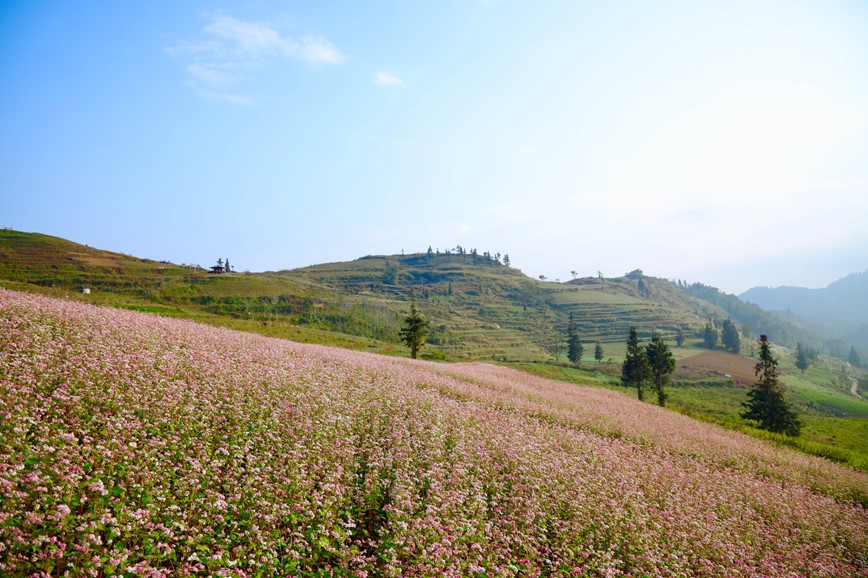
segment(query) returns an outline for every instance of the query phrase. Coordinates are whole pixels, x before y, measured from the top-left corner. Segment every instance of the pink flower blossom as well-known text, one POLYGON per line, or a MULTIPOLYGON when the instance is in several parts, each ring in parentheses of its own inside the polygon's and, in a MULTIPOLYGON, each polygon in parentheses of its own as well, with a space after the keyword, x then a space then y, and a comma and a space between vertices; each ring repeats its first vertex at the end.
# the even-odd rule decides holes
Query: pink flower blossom
POLYGON ((852 497, 868 495, 868 475, 693 420, 610 391, 554 382, 483 364, 446 365, 382 357, 207 327, 184 321, 0 290, 0 575, 131 575, 156 577, 199 574, 234 576, 868 576, 868 514, 852 497))

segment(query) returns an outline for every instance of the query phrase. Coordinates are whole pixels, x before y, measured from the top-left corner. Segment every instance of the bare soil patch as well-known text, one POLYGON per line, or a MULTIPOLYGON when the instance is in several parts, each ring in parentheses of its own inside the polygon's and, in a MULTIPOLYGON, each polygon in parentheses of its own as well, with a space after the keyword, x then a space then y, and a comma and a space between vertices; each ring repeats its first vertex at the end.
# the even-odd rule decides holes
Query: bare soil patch
POLYGON ((750 385, 756 381, 755 368, 755 361, 745 357, 722 351, 706 351, 693 356, 681 359, 676 366, 677 371, 694 372, 699 372, 707 375, 721 377, 729 376, 739 385, 750 385))

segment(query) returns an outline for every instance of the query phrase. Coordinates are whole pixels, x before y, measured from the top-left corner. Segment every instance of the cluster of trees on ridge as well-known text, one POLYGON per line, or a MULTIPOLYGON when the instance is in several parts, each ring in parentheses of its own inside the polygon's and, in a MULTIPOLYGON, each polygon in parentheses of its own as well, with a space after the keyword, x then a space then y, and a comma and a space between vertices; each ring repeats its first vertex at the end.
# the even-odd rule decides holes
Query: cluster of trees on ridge
POLYGON ((709 349, 714 349, 717 345, 719 339, 724 349, 732 353, 739 354, 741 347, 741 342, 738 329, 731 319, 725 319, 722 323, 719 331, 713 321, 709 319, 706 324, 703 334, 703 342, 705 347, 709 349))
MULTIPOLYGON (((460 245, 458 245, 453 249, 445 249, 444 254, 449 255, 454 254, 464 256, 466 263, 468 254, 472 260, 473 264, 483 263, 510 266, 511 262, 508 254, 503 254, 501 263, 501 253, 492 253, 485 251, 480 255, 475 247, 469 251, 460 245)), ((426 253, 426 257, 430 258, 435 255, 440 255, 439 247, 436 251, 429 246, 426 253)))

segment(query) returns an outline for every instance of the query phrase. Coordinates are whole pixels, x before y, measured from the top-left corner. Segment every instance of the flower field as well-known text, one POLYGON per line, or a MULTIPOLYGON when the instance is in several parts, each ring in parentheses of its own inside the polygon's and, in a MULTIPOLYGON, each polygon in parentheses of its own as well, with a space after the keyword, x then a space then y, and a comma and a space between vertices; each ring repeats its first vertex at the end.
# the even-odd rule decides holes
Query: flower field
POLYGON ((868 497, 868 475, 690 419, 611 391, 549 381, 482 364, 446 365, 375 356, 228 331, 165 318, 0 290, 0 575, 9 576, 702 576, 868 576, 868 510, 858 503, 868 497))

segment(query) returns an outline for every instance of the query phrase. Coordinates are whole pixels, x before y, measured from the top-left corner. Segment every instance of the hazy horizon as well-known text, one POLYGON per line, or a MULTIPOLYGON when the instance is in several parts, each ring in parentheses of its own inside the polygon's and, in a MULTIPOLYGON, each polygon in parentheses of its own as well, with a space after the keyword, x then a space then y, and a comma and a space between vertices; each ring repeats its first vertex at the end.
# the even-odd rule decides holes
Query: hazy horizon
POLYGON ((147 3, 7 3, 0 15, 0 226, 52 235, 137 257, 210 265, 227 256, 238 270, 279 270, 382 254, 462 247, 509 254, 513 265, 532 277, 619 276, 638 267, 650 276, 704 283, 736 295, 756 286, 821 287, 868 268, 868 34, 868 4, 852 1, 603 4, 567 1, 533 5, 494 0, 372 3, 190 2, 180 6, 163 0, 147 3))

